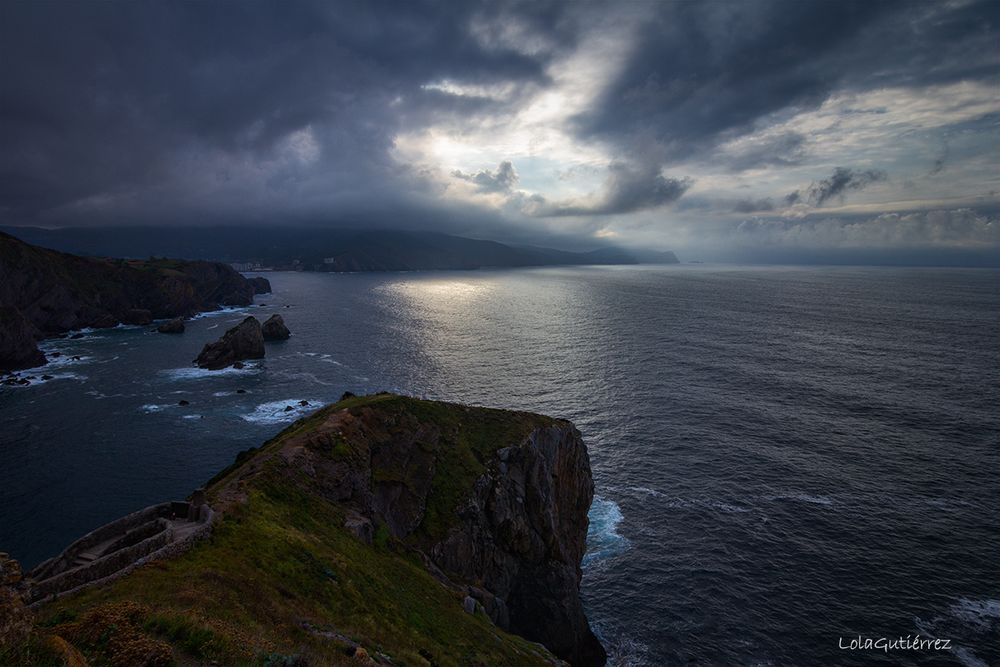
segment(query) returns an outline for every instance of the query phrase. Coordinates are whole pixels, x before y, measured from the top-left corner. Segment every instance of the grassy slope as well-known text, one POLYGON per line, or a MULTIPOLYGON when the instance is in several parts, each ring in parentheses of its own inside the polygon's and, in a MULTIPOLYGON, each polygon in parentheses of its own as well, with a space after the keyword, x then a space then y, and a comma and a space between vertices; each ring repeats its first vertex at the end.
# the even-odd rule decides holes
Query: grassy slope
MULTIPOLYGON (((182 664, 284 664, 282 656, 305 656, 311 664, 359 664, 346 660, 343 643, 303 629, 303 620, 318 629, 346 635, 372 652, 384 652, 398 665, 535 665, 548 663, 537 646, 496 629, 482 614, 470 615, 461 610, 461 596, 433 580, 410 549, 389 539, 381 529, 373 546, 365 545, 344 531, 341 509, 310 492, 305 474, 282 465, 280 457, 268 458, 290 439, 309 437, 337 410, 374 411, 391 419, 407 414, 438 426, 445 435, 426 519, 418 532, 428 537, 441 534, 465 492, 483 469, 480 460, 497 448, 518 442, 535 426, 553 423, 544 417, 380 395, 346 400, 299 421, 257 450, 240 456, 244 460, 266 461, 259 474, 240 486, 248 501, 229 510, 210 539, 178 559, 149 565, 105 588, 90 590, 47 606, 40 614, 40 623, 78 647, 94 665, 119 663, 130 647, 119 646, 123 628, 131 628, 131 642, 155 642, 182 664)), ((210 497, 236 483, 240 467, 232 467, 213 480, 210 497)), ((364 443, 334 442, 329 457, 358 455, 364 443)))

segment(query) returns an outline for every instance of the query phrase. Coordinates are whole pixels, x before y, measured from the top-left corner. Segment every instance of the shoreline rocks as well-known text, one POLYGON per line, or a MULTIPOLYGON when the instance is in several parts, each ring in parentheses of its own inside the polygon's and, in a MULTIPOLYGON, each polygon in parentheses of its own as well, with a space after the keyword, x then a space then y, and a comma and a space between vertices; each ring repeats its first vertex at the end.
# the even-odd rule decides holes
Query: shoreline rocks
POLYGON ((253 303, 255 286, 230 266, 214 262, 154 258, 143 260, 84 257, 33 246, 0 231, 0 305, 4 309, 0 316, 0 368, 9 370, 37 366, 47 362, 34 341, 85 328, 111 328, 119 324, 146 325, 157 319, 183 317, 225 306, 247 306, 253 303))
POLYGON ((16 308, 12 306, 0 306, 0 371, 11 371, 37 367, 47 363, 46 357, 37 347, 37 331, 30 321, 16 308))
POLYGON ((218 370, 248 359, 257 359, 265 357, 264 340, 260 323, 255 317, 249 316, 236 326, 230 329, 216 342, 206 344, 202 351, 194 361, 199 367, 214 370, 218 370))
POLYGON ((269 280, 266 278, 257 276, 259 277, 248 278, 247 280, 254 289, 254 294, 260 295, 261 294, 269 294, 273 292, 269 280))
POLYGON ((289 330, 285 324, 282 315, 274 314, 263 323, 262 328, 263 337, 265 341, 278 341, 287 340, 291 335, 289 330))
POLYGON ((157 327, 157 331, 160 333, 171 334, 179 334, 185 332, 185 323, 183 317, 177 317, 157 327))

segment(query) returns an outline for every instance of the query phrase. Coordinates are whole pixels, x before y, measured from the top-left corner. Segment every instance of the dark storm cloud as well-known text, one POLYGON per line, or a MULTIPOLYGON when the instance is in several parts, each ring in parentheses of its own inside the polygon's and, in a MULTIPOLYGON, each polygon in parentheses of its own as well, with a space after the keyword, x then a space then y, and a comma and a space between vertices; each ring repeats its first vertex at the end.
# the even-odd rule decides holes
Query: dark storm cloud
POLYGON ((736 201, 733 207, 733 212, 744 213, 771 211, 775 208, 773 202, 770 198, 763 198, 754 200, 750 199, 744 199, 736 201))
POLYGON ((518 182, 518 176, 515 169, 510 161, 502 161, 496 171, 484 170, 471 174, 464 173, 460 170, 453 171, 452 175, 459 179, 474 183, 479 191, 491 193, 504 192, 510 192, 518 182))
MULTIPOLYGON (((899 1, 781 2, 766 0, 749 0, 745 2, 679 2, 659 4, 639 36, 633 54, 620 75, 593 110, 576 119, 579 136, 617 142, 625 151, 657 144, 664 160, 710 149, 714 143, 753 130, 774 114, 817 106, 836 90, 864 90, 896 85, 919 86, 963 80, 996 80, 1000 71, 995 55, 1000 21, 1000 2, 983 0, 960 3, 928 3, 899 1)), ((774 156, 779 160, 783 149, 778 146, 774 156)))
POLYGON ((550 202, 536 198, 529 207, 532 214, 541 217, 588 216, 601 216, 630 213, 659 207, 677 201, 692 184, 690 178, 678 179, 663 176, 658 165, 635 166, 614 162, 610 167, 601 194, 596 199, 550 202))
POLYGON ((831 199, 843 198, 848 192, 863 189, 874 183, 885 181, 888 177, 884 171, 874 170, 855 170, 837 166, 831 176, 820 181, 812 183, 808 188, 791 192, 785 198, 786 203, 790 204, 807 203, 813 206, 821 206, 831 199))
MULTIPOLYGON (((207 190, 218 180, 233 190, 247 174, 233 173, 233 164, 266 165, 275 172, 265 186, 276 191, 270 201, 281 210, 280 189, 290 189, 288 207, 294 209, 298 193, 293 186, 322 175, 330 192, 399 187, 388 182, 408 176, 388 156, 396 134, 414 119, 454 113, 467 117, 485 111, 492 102, 430 92, 422 86, 432 81, 543 83, 550 51, 540 50, 528 56, 497 43, 486 47, 469 30, 477 15, 494 16, 508 10, 508 5, 458 3, 445 11, 438 4, 414 2, 372 5, 360 2, 150 3, 5 3, 0 29, 2 59, 0 117, 0 213, 7 222, 21 222, 78 202, 99 203, 140 194, 158 207, 156 192, 173 195, 191 192, 191 164, 207 167, 224 156, 228 166, 198 175, 207 190), (315 164, 307 171, 280 163, 291 134, 308 129, 304 155, 315 164)), ((544 26, 551 19, 540 6, 518 18, 544 26)), ((241 193, 229 191, 236 214, 241 193)))

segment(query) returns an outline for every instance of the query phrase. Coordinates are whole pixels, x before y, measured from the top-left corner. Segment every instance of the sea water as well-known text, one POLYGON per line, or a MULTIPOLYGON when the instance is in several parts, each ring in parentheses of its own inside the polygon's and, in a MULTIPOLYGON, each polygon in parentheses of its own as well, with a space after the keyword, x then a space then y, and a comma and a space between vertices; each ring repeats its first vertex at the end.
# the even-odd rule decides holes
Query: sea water
POLYGON ((43 348, 63 354, 49 366, 24 373, 53 379, 0 390, 0 547, 31 566, 102 523, 154 502, 184 497, 245 450, 343 392, 393 391, 431 398, 537 411, 574 420, 588 443, 597 484, 582 585, 587 612, 616 665, 1000 664, 1000 271, 954 269, 701 267, 599 267, 405 274, 267 273, 275 291, 248 308, 217 311, 192 320, 183 336, 163 335, 142 327, 87 331, 82 339, 48 341, 43 348), (294 335, 287 342, 268 344, 267 357, 237 370, 203 371, 190 364, 202 346, 251 313, 261 319, 280 312, 294 335), (949 638, 948 650, 850 650, 852 639, 949 638))

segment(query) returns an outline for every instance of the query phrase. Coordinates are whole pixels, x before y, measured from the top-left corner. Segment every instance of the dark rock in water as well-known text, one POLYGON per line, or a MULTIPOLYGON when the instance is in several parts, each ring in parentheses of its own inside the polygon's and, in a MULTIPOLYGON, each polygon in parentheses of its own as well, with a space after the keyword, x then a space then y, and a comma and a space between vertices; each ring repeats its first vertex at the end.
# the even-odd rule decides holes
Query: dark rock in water
POLYGON ((309 404, 310 403, 306 400, 302 400, 298 402, 300 406, 308 406, 309 404))
POLYGON ((78 355, 75 355, 71 357, 71 360, 75 361, 79 361, 83 358, 82 357, 78 355))
POLYGON ((58 358, 62 356, 62 353, 57 351, 55 352, 50 353, 50 356, 54 358, 58 358))
POLYGON ((75 333, 71 335, 68 337, 71 339, 80 339, 84 338, 84 334, 82 333, 75 333))
POLYGON ((177 317, 157 327, 157 331, 161 333, 174 334, 179 334, 185 332, 185 323, 183 317, 177 317))
POLYGON ((346 400, 350 398, 355 398, 356 396, 355 394, 349 391, 345 391, 342 395, 339 400, 342 401, 346 400))
POLYGON ((235 369, 241 369, 245 368, 245 364, 240 361, 238 361, 234 363, 233 362, 232 367, 235 369))
POLYGON ((285 412, 289 412, 294 410, 294 407, 290 405, 289 405, 285 407, 283 411, 285 412))
POLYGON ((290 336, 290 332, 284 323, 283 319, 280 315, 274 314, 262 324, 262 331, 264 340, 270 341, 287 340, 290 336))
POLYGON ((46 374, 47 375, 42 375, 41 379, 46 381, 49 380, 53 379, 54 376, 46 374))
POLYGON ((151 323, 153 319, 151 311, 147 309, 140 309, 136 308, 127 310, 122 316, 122 323, 130 325, 146 325, 151 323))
POLYGON ((263 358, 265 354, 264 343, 260 322, 255 318, 251 316, 246 318, 238 325, 230 329, 216 342, 207 344, 195 360, 196 364, 200 367, 215 370, 230 366, 242 360, 263 358))
POLYGON ((248 392, 244 389, 237 389, 235 393, 238 394, 245 394, 248 392))
POLYGON ((271 286, 268 279, 261 277, 255 277, 249 278, 247 280, 253 288, 255 294, 268 294, 272 292, 271 286))
POLYGON ((0 370, 15 370, 40 366, 47 362, 45 355, 38 348, 36 342, 38 332, 34 325, 16 308, 12 306, 0 306, 0 370))

